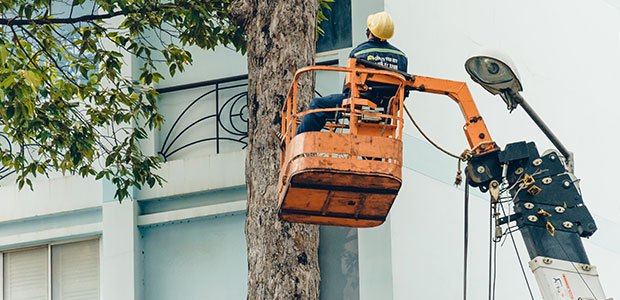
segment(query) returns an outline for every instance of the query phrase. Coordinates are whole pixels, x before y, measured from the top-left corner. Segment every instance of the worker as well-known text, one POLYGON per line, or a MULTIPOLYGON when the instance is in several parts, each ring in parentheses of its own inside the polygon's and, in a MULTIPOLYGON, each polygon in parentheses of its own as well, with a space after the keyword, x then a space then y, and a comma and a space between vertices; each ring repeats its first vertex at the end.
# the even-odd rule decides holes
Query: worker
MULTIPOLYGON (((360 44, 351 51, 349 57, 361 59, 403 72, 407 72, 407 58, 405 54, 397 48, 391 45, 387 40, 393 36, 394 30, 394 24, 390 15, 386 12, 380 12, 368 16, 366 34, 368 40, 360 44)), ((318 112, 305 115, 300 125, 297 130, 297 134, 310 131, 320 131, 324 126, 327 119, 335 117, 335 112, 318 112)), ((344 99, 348 98, 348 90, 345 89, 342 93, 330 95, 313 99, 310 104, 309 109, 331 108, 340 107, 344 99)), ((378 99, 370 99, 380 107, 384 107, 388 104, 382 102, 378 99)))

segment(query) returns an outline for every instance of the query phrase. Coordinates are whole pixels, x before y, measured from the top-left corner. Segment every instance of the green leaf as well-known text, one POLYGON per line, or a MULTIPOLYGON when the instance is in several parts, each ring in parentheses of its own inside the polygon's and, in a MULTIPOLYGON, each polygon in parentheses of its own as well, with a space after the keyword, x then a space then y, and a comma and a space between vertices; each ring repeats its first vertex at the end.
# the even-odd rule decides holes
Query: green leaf
POLYGON ((171 76, 174 76, 176 72, 177 65, 173 63, 171 64, 170 64, 169 68, 169 72, 171 76))
POLYGON ((7 59, 9 56, 9 51, 8 51, 6 46, 4 45, 0 45, 0 62, 4 64, 5 62, 6 64, 7 59))
POLYGON ((0 85, 5 89, 11 87, 18 82, 15 75, 10 75, 4 79, 0 85))
POLYGON ((23 72, 23 76, 26 83, 32 87, 34 89, 35 89, 39 88, 42 82, 41 78, 38 74, 31 70, 27 70, 23 72))

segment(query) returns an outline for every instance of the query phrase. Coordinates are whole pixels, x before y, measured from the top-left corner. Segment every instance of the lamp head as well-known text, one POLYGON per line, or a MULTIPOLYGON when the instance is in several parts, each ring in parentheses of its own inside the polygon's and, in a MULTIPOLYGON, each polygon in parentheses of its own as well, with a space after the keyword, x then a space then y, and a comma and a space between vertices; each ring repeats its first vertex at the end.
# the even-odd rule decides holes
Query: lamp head
POLYGON ((511 68, 512 62, 509 57, 502 57, 503 55, 495 53, 492 55, 487 55, 473 56, 466 61, 465 66, 466 70, 473 80, 494 95, 500 94, 508 106, 511 111, 518 106, 520 96, 517 93, 523 90, 515 68, 511 68))

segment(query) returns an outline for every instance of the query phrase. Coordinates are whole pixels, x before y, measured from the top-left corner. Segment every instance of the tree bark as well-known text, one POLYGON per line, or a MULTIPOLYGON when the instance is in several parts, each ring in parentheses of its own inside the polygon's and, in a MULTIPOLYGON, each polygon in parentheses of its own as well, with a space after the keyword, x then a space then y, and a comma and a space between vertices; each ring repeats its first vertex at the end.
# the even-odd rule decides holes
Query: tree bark
MULTIPOLYGON (((248 203, 246 225, 246 236, 248 256, 248 299, 318 299, 320 276, 318 264, 318 226, 294 224, 279 220, 277 216, 277 183, 279 172, 280 154, 279 141, 276 134, 280 129, 280 111, 296 69, 314 63, 316 30, 317 0, 274 0, 270 1, 248 0, 233 1, 232 12, 239 25, 243 26, 248 40, 247 52, 249 80, 248 91, 249 122, 246 167, 246 181, 248 189, 248 203)), ((311 78, 306 78, 301 86, 312 87, 311 78)), ((306 102, 312 95, 307 94, 306 102)))

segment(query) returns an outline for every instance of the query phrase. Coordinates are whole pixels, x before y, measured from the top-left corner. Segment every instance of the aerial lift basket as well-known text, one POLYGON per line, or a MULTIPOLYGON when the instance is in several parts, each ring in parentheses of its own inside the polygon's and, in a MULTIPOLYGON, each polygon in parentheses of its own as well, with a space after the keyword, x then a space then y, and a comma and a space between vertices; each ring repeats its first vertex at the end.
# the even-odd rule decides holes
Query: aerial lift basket
MULTIPOLYGON (((401 186, 403 107, 406 90, 410 90, 446 96, 455 101, 459 106, 465 121, 463 129, 470 147, 468 153, 476 157, 494 153, 499 149, 493 141, 465 83, 456 81, 407 74, 355 59, 349 59, 347 67, 313 66, 300 69, 296 74, 282 111, 283 153, 281 157, 281 169, 279 181, 279 216, 283 219, 293 222, 358 227, 370 227, 383 224, 401 186), (341 107, 298 112, 297 103, 298 93, 298 80, 301 74, 320 70, 342 72, 346 74, 345 86, 350 90, 350 97, 344 100, 341 107), (319 111, 331 111, 340 114, 345 119, 341 123, 327 122, 328 131, 295 134, 300 119, 305 115, 319 111), (385 97, 386 91, 390 100, 383 112, 377 111, 376 94, 385 97)), ((486 170, 479 170, 472 175, 484 177, 488 175, 486 170)))
POLYGON ((405 79, 402 74, 364 67, 351 58, 347 67, 312 66, 301 69, 297 72, 282 112, 283 151, 279 184, 279 217, 290 222, 356 227, 371 227, 381 225, 386 218, 401 186, 402 150, 402 105, 404 97, 404 85, 405 79), (297 112, 298 80, 301 74, 319 70, 346 72, 346 85, 350 92, 350 98, 344 99, 342 107, 324 110, 335 111, 345 120, 341 122, 327 122, 328 131, 295 134, 300 119, 305 115, 320 110, 297 112), (391 87, 394 94, 384 112, 376 110, 377 105, 368 99, 364 99, 364 93, 380 87, 391 87))

